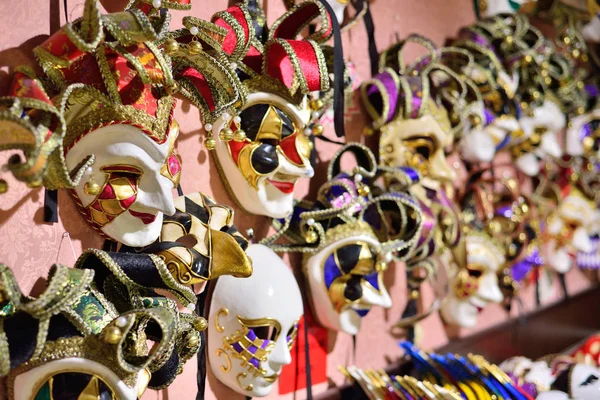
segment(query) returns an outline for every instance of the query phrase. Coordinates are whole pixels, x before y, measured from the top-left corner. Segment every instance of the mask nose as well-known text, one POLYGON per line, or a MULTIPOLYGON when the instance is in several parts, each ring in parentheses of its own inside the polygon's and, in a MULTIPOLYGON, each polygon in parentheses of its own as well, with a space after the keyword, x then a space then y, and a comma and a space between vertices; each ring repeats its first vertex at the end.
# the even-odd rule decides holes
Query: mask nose
POLYGON ((173 182, 158 173, 152 177, 148 178, 155 181, 151 183, 145 183, 143 175, 138 190, 138 197, 136 203, 147 208, 156 210, 170 216, 174 214, 176 210, 174 204, 174 200, 172 192, 173 187, 173 182))
POLYGON ((451 181, 455 179, 456 175, 449 165, 446 159, 442 149, 436 151, 433 157, 430 161, 430 165, 431 177, 440 180, 444 180, 451 181))
POLYGON ((298 166, 293 164, 284 157, 280 155, 279 160, 279 169, 276 171, 279 173, 285 174, 302 178, 312 178, 314 175, 314 170, 308 162, 306 165, 298 166))
POLYGON ((283 366, 291 364, 292 361, 291 354, 288 347, 287 340, 285 336, 279 338, 269 358, 269 363, 271 367, 275 372, 279 372, 283 366))
POLYGON ((489 272, 483 275, 478 295, 484 300, 491 303, 501 303, 504 297, 498 286, 498 280, 496 274, 491 272, 489 272))

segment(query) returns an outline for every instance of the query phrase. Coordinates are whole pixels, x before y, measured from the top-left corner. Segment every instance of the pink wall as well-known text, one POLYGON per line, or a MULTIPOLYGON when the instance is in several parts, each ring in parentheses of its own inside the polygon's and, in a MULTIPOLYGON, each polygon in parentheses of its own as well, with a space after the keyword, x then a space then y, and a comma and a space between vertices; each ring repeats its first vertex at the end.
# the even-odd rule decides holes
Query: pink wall
MULTIPOLYGON (((15 182, 5 173, 0 173, 0 177, 9 181, 9 193, 0 196, 0 222, 2 237, 0 244, 0 261, 13 268, 24 291, 28 293, 44 277, 51 264, 56 262, 71 265, 76 261, 67 239, 59 249, 64 232, 69 232, 77 256, 85 248, 101 246, 102 241, 85 223, 79 215, 67 193, 60 193, 60 223, 53 225, 42 224, 43 191, 39 189, 33 191, 15 182)), ((372 9, 379 49, 383 49, 395 42, 396 33, 401 37, 414 32, 426 35, 439 44, 457 32, 458 28, 473 22, 472 0, 375 0, 372 9)), ((344 334, 330 335, 330 353, 328 359, 328 376, 336 384, 343 382, 343 376, 336 370, 339 364, 355 363, 363 367, 382 367, 403 355, 389 331, 405 307, 404 281, 401 266, 389 270, 386 281, 395 303, 391 310, 374 310, 364 319, 362 331, 358 334, 356 360, 352 361, 352 339, 344 334)), ((29 0, 19 2, 0 0, 0 13, 3 21, 0 25, 0 92, 6 88, 8 75, 15 66, 24 63, 32 64, 30 53, 32 48, 40 43, 63 23, 62 0, 29 0)), ((214 164, 201 144, 199 113, 187 103, 183 103, 175 115, 181 126, 178 148, 185 164, 181 183, 185 193, 201 191, 214 197, 217 201, 234 206, 222 184, 214 164)), ((369 73, 366 37, 362 25, 344 35, 346 58, 355 63, 360 78, 367 78, 369 73)), ((186 400, 195 398, 195 362, 190 360, 185 370, 168 391, 146 393, 143 400, 176 399, 186 400)), ((438 316, 434 315, 419 325, 418 332, 422 345, 427 349, 446 343, 450 334, 446 332, 438 316)), ((266 218, 251 216, 236 208, 236 223, 242 232, 251 226, 259 238, 264 237, 270 227, 266 218)), ((207 19, 215 12, 226 7, 227 0, 195 0, 192 15, 207 19)), ((493 306, 482 312, 480 330, 506 320, 509 316, 499 307, 493 306)), ((209 376, 207 399, 235 399, 242 396, 234 395, 209 376)), ((309 186, 306 181, 298 187, 298 198, 314 192, 323 181, 326 164, 320 164, 317 168, 317 176, 309 186)), ((360 133, 365 120, 356 114, 347 124, 349 140, 360 140, 360 133)), ((568 275, 569 288, 574 293, 588 286, 587 280, 576 270, 568 275)), ((281 0, 265 0, 269 21, 273 21, 283 10, 281 0)), ((324 163, 329 160, 337 146, 319 143, 319 160, 324 163)), ((72 19, 81 15, 83 0, 69 0, 68 9, 72 19)), ((522 297, 527 311, 533 308, 533 290, 527 290, 522 297)), ((104 0, 105 7, 113 11, 127 1, 119 0, 104 0)), ((174 11, 173 20, 177 26, 184 13, 174 11)), ((431 301, 431 290, 426 290, 425 301, 431 301)), ((276 388, 270 398, 292 398, 278 396, 276 388)), ((8 157, 1 155, 0 164, 4 164, 8 157)), ((473 331, 462 331, 459 335, 467 335, 473 331)), ((316 392, 326 389, 326 385, 321 385, 316 392)))

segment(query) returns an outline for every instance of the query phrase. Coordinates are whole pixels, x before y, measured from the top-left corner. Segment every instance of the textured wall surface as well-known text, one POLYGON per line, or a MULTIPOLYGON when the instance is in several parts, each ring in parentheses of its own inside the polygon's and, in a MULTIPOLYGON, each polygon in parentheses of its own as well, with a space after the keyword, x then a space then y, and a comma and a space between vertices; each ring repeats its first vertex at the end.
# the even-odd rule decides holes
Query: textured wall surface
MULTIPOLYGON (((0 177, 9 181, 9 192, 0 197, 0 262, 7 264, 15 271, 24 292, 39 289, 50 266, 57 262, 71 266, 82 249, 101 246, 102 239, 84 223, 67 192, 59 194, 60 223, 53 225, 43 224, 43 189, 32 190, 15 182, 5 173, 0 172, 0 177), (69 233, 74 249, 74 254, 68 239, 63 237, 65 232, 69 233)), ((470 0, 375 0, 372 8, 379 50, 395 43, 396 38, 415 32, 428 36, 439 44, 456 33, 459 28, 475 21, 470 0)), ((344 334, 329 335, 330 351, 327 365, 330 382, 338 384, 344 381, 337 369, 338 364, 355 363, 362 367, 380 368, 402 356, 402 352, 396 347, 397 338, 390 334, 391 327, 401 314, 406 304, 404 275, 400 265, 387 271, 386 281, 395 305, 389 310, 374 309, 363 321, 363 327, 357 338, 355 357, 352 351, 352 338, 344 334)), ((58 0, 29 0, 20 2, 0 0, 0 93, 7 87, 9 75, 18 64, 33 64, 30 54, 32 49, 64 23, 63 2, 58 0)), ((176 117, 182 128, 177 148, 183 159, 182 188, 187 193, 201 191, 212 196, 219 202, 231 205, 236 209, 236 223, 242 232, 252 226, 258 238, 264 237, 270 227, 266 218, 248 215, 235 207, 224 188, 214 163, 201 145, 201 128, 198 111, 185 102, 180 104, 176 117)), ((168 399, 188 400, 195 398, 196 363, 190 360, 185 370, 168 391, 145 393, 143 400, 168 399)), ((360 24, 354 30, 344 34, 346 57, 356 65, 359 78, 366 79, 369 74, 366 34, 360 24)), ((419 336, 423 347, 430 348, 441 345, 455 335, 468 335, 473 331, 449 332, 435 314, 419 325, 419 336)), ((338 146, 320 142, 317 175, 310 184, 303 182, 296 187, 299 198, 315 192, 324 179, 326 164, 338 146)), ((207 19, 215 12, 227 6, 227 0, 195 0, 191 15, 207 19)), ((498 306, 490 306, 481 314, 479 331, 512 317, 498 306)), ((232 394, 209 376, 207 399, 235 399, 243 397, 232 394)), ((359 140, 364 120, 356 111, 346 120, 349 140, 359 140)), ((567 276, 569 289, 574 293, 587 287, 587 281, 577 270, 567 276)), ((270 22, 283 12, 282 0, 264 0, 270 22)), ((67 8, 71 20, 81 15, 83 0, 69 0, 67 8)), ((523 310, 532 310, 534 303, 532 289, 523 292, 523 310)), ((110 11, 117 11, 126 0, 103 0, 103 5, 110 11)), ((183 12, 173 12, 174 27, 179 26, 183 12)), ((431 291, 425 290, 425 303, 431 300, 431 291)), ((554 301, 558 296, 556 291, 545 302, 554 301)), ((282 398, 275 389, 269 398, 282 398)), ((317 387, 315 391, 327 389, 325 384, 317 387)), ((7 156, 1 155, 0 164, 4 164, 7 156)), ((514 307, 512 318, 520 311, 514 307)), ((295 398, 303 398, 301 393, 295 398)))

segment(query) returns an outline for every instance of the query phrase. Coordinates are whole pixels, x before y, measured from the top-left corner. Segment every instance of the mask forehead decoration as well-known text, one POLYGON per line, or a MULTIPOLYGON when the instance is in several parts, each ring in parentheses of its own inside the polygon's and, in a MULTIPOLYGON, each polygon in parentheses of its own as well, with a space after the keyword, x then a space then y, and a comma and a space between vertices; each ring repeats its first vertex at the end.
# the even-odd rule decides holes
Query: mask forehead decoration
POLYGON ((311 93, 326 93, 330 87, 327 48, 323 46, 332 34, 329 16, 320 1, 306 1, 294 7, 268 27, 263 12, 254 2, 243 3, 213 15, 213 22, 225 33, 221 48, 231 63, 231 73, 237 72, 240 78, 238 89, 244 97, 219 118, 204 125, 207 132, 206 148, 214 153, 220 174, 231 196, 246 210, 254 214, 280 218, 292 212, 295 183, 300 179, 313 177, 314 172, 309 160, 313 146, 311 137, 313 133, 321 134, 323 128, 317 124, 324 101, 314 97, 311 93), (306 38, 299 37, 304 26, 314 21, 319 23, 321 28, 306 38))
MULTIPOLYGON (((0 375, 8 376, 7 385, 8 398, 17 400, 48 396, 55 399, 68 394, 78 398, 86 395, 100 398, 134 400, 140 397, 147 387, 158 388, 168 385, 176 375, 172 370, 170 374, 163 367, 167 358, 177 362, 180 355, 187 361, 198 347, 185 350, 180 345, 193 336, 199 342, 199 332, 191 325, 202 318, 192 315, 185 317, 179 315, 174 302, 163 297, 154 297, 140 285, 137 289, 137 294, 131 293, 121 303, 113 293, 96 284, 105 280, 117 279, 120 268, 116 263, 105 269, 89 269, 84 267, 107 257, 107 253, 98 251, 96 260, 88 255, 79 260, 81 268, 69 268, 55 264, 50 272, 45 292, 35 299, 22 294, 11 271, 5 266, 0 267, 0 277, 4 310, 0 316, 4 333, 0 375), (147 347, 146 339, 156 342, 151 352, 147 347), (141 292, 146 300, 142 301, 141 292)), ((206 321, 202 319, 202 326, 206 328, 206 321)), ((129 259, 137 256, 129 254, 129 259)))
POLYGON ((248 278, 242 279, 226 276, 217 280, 212 294, 209 315, 208 355, 210 366, 217 379, 236 392, 253 397, 264 397, 270 393, 281 372, 282 367, 292 362, 290 352, 297 336, 298 324, 303 312, 302 298, 298 286, 290 269, 273 251, 262 245, 250 245, 247 253, 254 261, 254 273, 248 278))
POLYGON ((173 216, 165 217, 159 239, 156 243, 138 251, 157 254, 166 264, 167 268, 177 282, 186 285, 192 285, 214 279, 224 275, 230 275, 241 278, 250 276, 252 272, 252 262, 245 253, 249 243, 239 232, 233 224, 234 212, 230 207, 217 203, 209 197, 201 193, 195 193, 175 199, 176 212, 173 216), (193 243, 186 243, 188 239, 193 243))
POLYGON ((406 260, 415 252, 422 229, 423 218, 418 203, 406 193, 385 193, 373 184, 378 173, 374 155, 361 145, 355 143, 344 146, 334 157, 328 168, 328 182, 320 188, 316 203, 305 201, 296 204, 293 215, 274 223, 278 233, 263 242, 277 251, 304 252, 303 269, 309 284, 313 310, 320 323, 331 330, 355 334, 359 331, 362 319, 375 306, 389 308, 392 303, 382 278, 392 260, 406 260), (344 154, 354 154, 358 165, 352 172, 341 172, 341 159, 344 154), (277 238, 284 236, 289 240, 289 244, 276 243, 277 238))

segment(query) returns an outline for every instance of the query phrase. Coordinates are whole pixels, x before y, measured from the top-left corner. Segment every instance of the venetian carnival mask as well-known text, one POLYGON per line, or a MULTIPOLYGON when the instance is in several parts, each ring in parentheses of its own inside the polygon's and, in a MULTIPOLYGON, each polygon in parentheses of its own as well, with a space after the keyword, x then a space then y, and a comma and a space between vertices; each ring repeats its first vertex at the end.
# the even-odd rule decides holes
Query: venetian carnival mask
POLYGON ((491 17, 500 14, 504 14, 508 13, 513 14, 519 11, 519 9, 527 3, 534 2, 538 0, 474 0, 475 10, 479 18, 484 18, 491 17))
POLYGON ((444 148, 453 142, 450 123, 446 110, 431 99, 423 94, 423 83, 426 76, 399 77, 392 69, 386 67, 384 71, 362 86, 362 92, 363 102, 374 121, 373 128, 380 130, 379 150, 381 163, 390 167, 409 167, 417 170, 426 179, 433 181, 446 181, 454 179, 454 173, 448 164, 445 157, 444 148), (412 98, 409 109, 404 109, 404 96, 412 98), (407 86, 411 91, 406 93, 401 91, 407 86), (406 85, 399 84, 401 79, 406 79, 406 85))
POLYGON ((594 110, 589 113, 573 118, 567 131, 565 140, 566 152, 568 155, 576 157, 583 156, 595 160, 600 160, 600 110, 594 110))
MULTIPOLYGON (((234 78, 214 66, 216 62, 208 53, 200 55, 188 46, 181 46, 180 53, 171 46, 157 47, 160 42, 173 43, 167 36, 168 7, 189 8, 189 1, 182 5, 176 2, 165 4, 161 16, 146 2, 132 2, 129 9, 119 13, 100 15, 97 0, 87 0, 83 18, 62 28, 33 51, 47 76, 39 80, 29 71, 18 71, 11 92, 12 107, 2 107, 1 120, 13 122, 8 129, 15 129, 15 121, 29 132, 30 140, 21 133, 13 135, 6 148, 24 148, 27 161, 12 160, 9 167, 17 178, 35 186, 42 184, 49 189, 69 188, 86 221, 107 238, 134 247, 145 246, 155 241, 160 231, 163 213, 169 215, 175 212, 171 192, 179 183, 182 162, 175 152, 175 141, 179 131, 177 123, 172 119, 175 103, 172 94, 180 88, 187 94, 199 85, 208 99, 218 85, 220 89, 233 85, 234 78), (176 70, 165 53, 172 55, 178 61, 176 70), (186 59, 185 68, 181 67, 180 59, 186 59), (203 77, 190 83, 189 78, 203 77)), ((222 95, 201 111, 213 119, 226 107, 239 100, 238 92, 230 91, 231 95, 222 95)), ((206 23, 203 28, 209 30, 217 27, 206 23)))
POLYGON ((243 141, 217 139, 215 151, 220 167, 230 188, 235 188, 232 193, 243 208, 254 214, 279 218, 287 215, 291 212, 295 185, 299 179, 312 177, 315 173, 309 162, 311 147, 310 140, 305 134, 311 115, 307 99, 299 107, 274 94, 264 93, 253 93, 248 96, 246 107, 234 120, 220 119, 214 125, 213 132, 220 132, 228 128, 235 134, 241 132, 245 133, 243 141))
POLYGON ((293 214, 284 220, 275 221, 274 225, 279 232, 278 236, 285 235, 292 245, 269 244, 279 251, 300 251, 304 253, 303 268, 308 284, 313 313, 321 324, 329 329, 355 335, 360 330, 362 319, 376 306, 391 308, 391 299, 383 281, 383 275, 392 259, 406 260, 416 246, 422 220, 421 212, 415 200, 404 194, 388 193, 373 197, 370 186, 376 167, 375 156, 366 147, 353 142, 340 149, 329 165, 328 182, 320 188, 317 203, 303 201, 296 204, 293 214), (340 171, 340 161, 343 155, 350 153, 355 156, 358 164, 351 175, 340 171))
POLYGON ((567 272, 571 267, 578 251, 588 253, 593 250, 593 245, 590 237, 598 232, 599 214, 592 202, 586 198, 577 190, 573 189, 570 194, 563 199, 559 205, 557 211, 550 216, 546 230, 551 250, 552 256, 548 257, 550 265, 558 272, 563 273, 567 272))
POLYGON ((139 129, 130 125, 111 125, 95 130, 81 138, 67 153, 66 159, 67 167, 72 170, 89 154, 95 154, 95 163, 88 168, 79 184, 73 188, 77 204, 88 221, 107 236, 132 247, 144 246, 154 242, 160 233, 164 214, 171 215, 175 212, 172 191, 178 184, 181 171, 181 161, 173 148, 178 134, 178 128, 175 124, 170 128, 168 140, 161 144, 155 142, 139 129))
POLYGON ((519 169, 529 176, 536 176, 540 171, 540 161, 548 159, 552 157, 557 158, 562 156, 562 151, 558 137, 566 125, 566 119, 563 112, 557 104, 547 99, 541 106, 533 107, 530 115, 522 117, 519 121, 522 130, 519 135, 513 134, 513 143, 509 144, 511 152, 519 169))
MULTIPOLYGON (((571 399, 584 400, 588 400, 597 399, 600 395, 600 369, 584 364, 575 364, 565 368, 567 369, 558 374, 552 386, 552 390, 558 390, 568 394, 571 399)), ((553 400, 555 397, 547 397, 548 400, 553 400)))
POLYGON ((360 329, 362 319, 375 306, 391 308, 392 301, 383 281, 383 276, 388 264, 377 255, 380 244, 369 225, 363 222, 354 224, 342 225, 332 228, 326 232, 328 245, 313 255, 307 256, 304 261, 304 271, 308 280, 312 303, 318 320, 324 326, 334 331, 342 331, 355 336, 360 329))
POLYGON ((249 278, 242 279, 225 276, 217 280, 210 302, 208 344, 208 358, 211 369, 217 379, 236 392, 252 397, 264 397, 270 393, 284 366, 291 363, 290 351, 294 344, 298 333, 298 324, 303 312, 302 298, 299 288, 291 271, 276 253, 263 245, 250 245, 246 253, 254 260, 254 272, 249 278))
POLYGON ((142 395, 151 380, 152 372, 157 371, 174 350, 178 323, 178 318, 173 307, 159 307, 126 311, 119 315, 111 302, 93 286, 94 271, 87 269, 77 269, 54 265, 50 273, 46 290, 39 298, 29 298, 21 293, 10 270, 4 266, 0 266, 3 300, 3 311, 0 317, 4 331, 1 376, 8 376, 6 388, 9 400, 51 399, 58 398, 86 398, 114 400, 136 400, 142 395), (148 351, 146 339, 154 341, 155 345, 152 352, 148 351))
POLYGON ((442 301, 441 310, 442 316, 447 323, 467 328, 477 325, 478 314, 490 303, 499 303, 503 300, 503 296, 498 285, 497 273, 503 268, 505 261, 503 251, 493 243, 491 238, 484 234, 472 233, 465 237, 467 256, 467 266, 456 271, 450 279, 450 294, 442 301))
POLYGON ((250 12, 248 4, 243 3, 214 15, 213 22, 227 32, 224 42, 223 50, 232 63, 232 70, 239 72, 242 77, 238 91, 248 95, 229 113, 225 113, 213 123, 204 124, 208 135, 204 145, 215 154, 217 166, 230 195, 246 210, 254 214, 278 218, 284 217, 292 211, 294 187, 299 179, 312 177, 314 173, 309 161, 312 145, 310 138, 313 132, 321 134, 323 127, 314 123, 318 116, 313 103, 309 101, 308 93, 329 90, 329 79, 323 51, 319 45, 331 36, 327 13, 322 4, 317 1, 306 1, 294 7, 267 30, 261 10, 250 12), (298 32, 313 20, 322 22, 321 29, 307 39, 297 39, 298 32), (254 45, 256 40, 261 41, 260 49, 254 45), (309 69, 318 73, 308 75, 309 69), (244 30, 237 29, 238 25, 244 26, 244 30))

